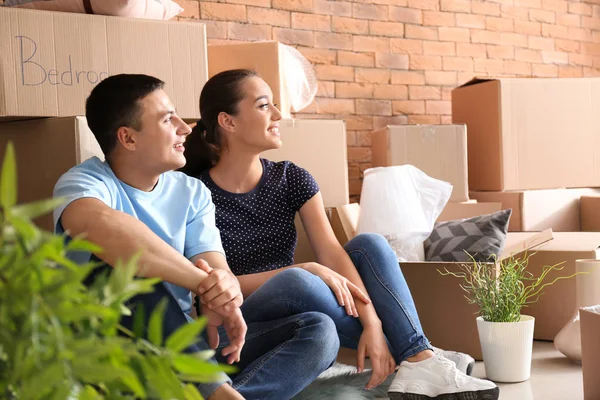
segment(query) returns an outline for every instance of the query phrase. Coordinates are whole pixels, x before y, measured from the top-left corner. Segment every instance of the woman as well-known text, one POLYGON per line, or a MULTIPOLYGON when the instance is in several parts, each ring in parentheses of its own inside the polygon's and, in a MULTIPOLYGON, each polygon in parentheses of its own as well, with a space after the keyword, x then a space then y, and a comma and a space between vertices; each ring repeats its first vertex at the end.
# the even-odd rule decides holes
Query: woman
MULTIPOLYGON (((259 310, 242 309, 242 313, 263 313, 271 318, 292 312, 317 311, 327 314, 335 323, 341 346, 358 349, 357 365, 360 372, 363 368, 366 355, 370 358, 373 370, 367 389, 377 386, 400 365, 389 391, 391 399, 413 399, 446 398, 451 394, 457 399, 497 399, 499 391, 493 383, 468 376, 446 357, 453 354, 442 352, 434 353, 422 330, 411 295, 393 252, 383 237, 373 234, 359 235, 342 248, 337 241, 327 219, 318 185, 308 172, 290 162, 275 163, 258 157, 264 151, 282 146, 278 126, 281 115, 272 100, 272 93, 268 85, 251 70, 231 70, 215 75, 204 86, 200 99, 200 110, 202 117, 188 138, 186 145, 186 164, 183 171, 202 180, 211 191, 216 208, 216 216, 230 268, 238 277, 244 297, 249 297, 259 286, 271 286, 273 297, 259 310), (292 264, 297 238, 294 220, 298 211, 319 263, 292 264)), ((458 362, 471 359, 455 353, 458 362)))

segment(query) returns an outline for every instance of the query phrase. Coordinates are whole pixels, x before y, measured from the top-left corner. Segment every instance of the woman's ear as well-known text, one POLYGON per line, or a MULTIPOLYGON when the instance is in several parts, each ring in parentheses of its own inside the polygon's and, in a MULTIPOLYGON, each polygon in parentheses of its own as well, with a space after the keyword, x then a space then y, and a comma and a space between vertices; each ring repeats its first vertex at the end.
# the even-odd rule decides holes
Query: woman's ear
POLYGON ((126 149, 130 151, 135 151, 136 147, 136 142, 135 131, 129 127, 121 126, 117 131, 117 141, 126 149))
POLYGON ((222 129, 227 132, 234 132, 235 130, 235 124, 232 117, 228 114, 224 112, 220 112, 218 116, 218 124, 221 128, 222 129))

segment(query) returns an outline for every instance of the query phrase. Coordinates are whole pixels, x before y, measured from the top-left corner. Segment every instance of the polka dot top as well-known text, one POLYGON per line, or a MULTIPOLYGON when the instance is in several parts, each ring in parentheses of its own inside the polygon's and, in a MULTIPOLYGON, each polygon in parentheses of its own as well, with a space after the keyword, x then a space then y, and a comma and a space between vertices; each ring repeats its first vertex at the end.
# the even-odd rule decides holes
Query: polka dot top
POLYGON ((223 190, 214 183, 207 170, 199 177, 212 193, 212 199, 216 209, 216 224, 220 232, 229 267, 235 275, 258 273, 292 265, 294 253, 297 242, 297 233, 294 223, 295 215, 306 202, 319 192, 319 187, 310 173, 288 161, 277 162, 261 159, 263 174, 257 186, 247 193, 237 194, 223 190))

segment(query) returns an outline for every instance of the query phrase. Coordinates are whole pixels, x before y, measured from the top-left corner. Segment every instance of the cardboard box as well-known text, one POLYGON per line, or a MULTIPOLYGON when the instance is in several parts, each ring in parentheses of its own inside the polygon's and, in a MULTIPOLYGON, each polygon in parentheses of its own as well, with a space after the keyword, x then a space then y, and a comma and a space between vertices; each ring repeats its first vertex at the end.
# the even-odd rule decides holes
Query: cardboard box
POLYGON ((345 122, 341 120, 320 120, 288 119, 279 121, 281 137, 283 145, 280 149, 264 152, 262 156, 273 161, 289 160, 311 173, 319 185, 324 201, 325 207, 335 207, 349 203, 349 186, 345 122))
POLYGON ((600 196, 582 196, 580 199, 580 215, 581 231, 600 232, 600 196))
POLYGON ((436 221, 439 222, 457 220, 475 217, 488 214, 491 214, 502 210, 502 204, 498 202, 493 203, 493 202, 488 203, 486 202, 468 201, 470 202, 454 203, 447 203, 444 209, 436 221))
POLYGON ((600 186, 600 121, 597 117, 597 111, 600 106, 600 78, 563 78, 557 79, 535 78, 475 78, 452 91, 452 103, 453 123, 466 123, 468 130, 469 185, 471 190, 490 190, 497 191, 600 186))
MULTIPOLYGON (((85 117, 67 117, 63 118, 38 119, 25 121, 6 122, 0 124, 0 153, 3 157, 8 142, 12 141, 16 153, 18 184, 18 203, 24 203, 51 198, 53 194, 53 188, 60 176, 72 167, 93 156, 104 159, 103 154, 95 138, 89 129, 85 117)), ((51 213, 36 219, 36 224, 49 231, 53 231, 53 221, 51 213)))
MULTIPOLYGON (((482 360, 482 354, 476 322, 478 310, 476 306, 468 303, 460 286, 461 280, 448 276, 442 276, 439 271, 447 270, 453 272, 459 272, 461 263, 447 262, 402 262, 400 267, 410 289, 425 334, 434 346, 466 353, 478 360, 482 360)), ((543 232, 529 235, 523 239, 508 233, 504 250, 499 259, 524 252, 528 248, 536 247, 552 239, 551 229, 543 232)), ((351 238, 355 234, 358 221, 359 207, 356 203, 337 208, 347 238, 351 238)), ((490 263, 489 268, 496 268, 495 264, 490 263)))
MULTIPOLYGON (((554 239, 539 249, 530 257, 527 269, 536 277, 542 273, 544 266, 553 265, 564 262, 564 268, 560 271, 551 272, 547 278, 548 283, 560 276, 568 276, 576 273, 576 259, 600 259, 600 233, 592 232, 554 232, 554 239)), ((558 333, 571 318, 577 306, 576 289, 576 277, 560 280, 544 289, 544 294, 540 297, 539 301, 524 308, 521 313, 535 317, 534 339, 553 341, 558 333)), ((512 233, 513 237, 524 240, 532 235, 532 233, 512 233)))
POLYGON ((19 9, 0 6, 0 113, 0 117, 39 117, 85 115, 85 99, 96 84, 110 75, 125 73, 148 74, 159 78, 166 82, 165 89, 182 118, 199 118, 198 100, 201 90, 207 79, 206 42, 205 25, 200 23, 173 22, 19 9))
POLYGON ((581 334, 582 356, 583 382, 584 390, 584 400, 595 400, 600 399, 600 381, 598 378, 600 375, 600 314, 589 311, 584 309, 580 309, 580 322, 581 334))
POLYGON ((469 200, 467 165, 467 134, 465 125, 415 125, 411 126, 388 126, 372 133, 372 153, 373 167, 410 164, 418 168, 431 177, 451 183, 454 188, 449 202, 463 202, 469 200))
POLYGON ((580 214, 580 196, 585 195, 600 195, 600 189, 556 189, 552 190, 538 190, 503 192, 482 192, 470 191, 470 197, 482 202, 500 202, 503 209, 512 208, 512 214, 509 227, 510 232, 531 231, 540 231, 546 229, 551 229, 556 232, 574 232, 581 231, 580 214))
POLYGON ((243 43, 237 44, 215 45, 208 46, 208 70, 209 78, 222 71, 234 69, 251 69, 257 72, 261 77, 270 87, 273 93, 273 101, 277 106, 281 112, 284 118, 291 118, 291 106, 288 89, 286 85, 286 80, 283 59, 286 55, 280 43, 275 41, 264 41, 266 42, 243 43))

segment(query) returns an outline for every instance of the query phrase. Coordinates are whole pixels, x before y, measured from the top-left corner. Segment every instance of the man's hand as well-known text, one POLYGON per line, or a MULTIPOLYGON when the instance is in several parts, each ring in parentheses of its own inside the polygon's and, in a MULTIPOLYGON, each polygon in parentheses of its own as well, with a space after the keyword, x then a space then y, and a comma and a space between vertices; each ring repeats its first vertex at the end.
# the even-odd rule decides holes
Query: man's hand
POLYGON ((231 364, 240 360, 240 354, 245 342, 245 336, 247 331, 247 327, 239 308, 235 308, 235 311, 228 316, 224 317, 214 311, 208 309, 204 304, 202 307, 202 315, 207 317, 208 321, 207 326, 207 333, 209 345, 212 349, 216 349, 219 344, 219 340, 218 327, 223 325, 226 333, 229 339, 229 345, 222 350, 221 354, 227 358, 227 362, 231 364))
POLYGON ((201 304, 205 305, 208 310, 212 310, 221 315, 226 317, 233 314, 240 307, 243 302, 243 297, 238 280, 232 272, 221 269, 214 269, 210 267, 206 261, 202 259, 198 259, 194 265, 209 275, 199 284, 196 294, 199 296, 201 304))

